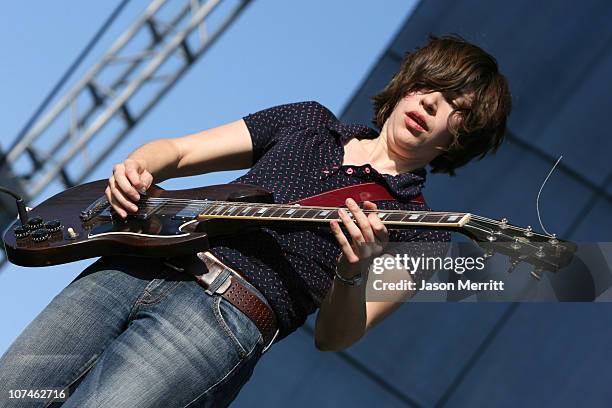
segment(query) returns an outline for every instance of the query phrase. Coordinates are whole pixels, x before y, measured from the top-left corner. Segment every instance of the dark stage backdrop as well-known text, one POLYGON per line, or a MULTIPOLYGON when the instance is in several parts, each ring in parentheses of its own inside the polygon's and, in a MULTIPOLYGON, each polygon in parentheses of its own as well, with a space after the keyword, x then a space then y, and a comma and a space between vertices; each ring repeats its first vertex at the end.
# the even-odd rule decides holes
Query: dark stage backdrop
MULTIPOLYGON (((344 122, 369 123, 372 113, 369 97, 378 92, 397 70, 403 54, 426 41, 428 35, 456 33, 492 52, 510 82, 514 104, 507 140, 497 155, 461 168, 456 178, 431 174, 424 193, 433 210, 467 211, 494 218, 507 217, 513 224, 538 226, 535 201, 540 184, 560 154, 565 155, 561 165, 545 186, 540 205, 546 229, 575 241, 612 241, 612 80, 612 3, 604 0, 566 1, 426 1, 422 2, 384 53, 342 114, 344 122)), ((400 407, 517 407, 604 407, 612 402, 612 345, 612 303, 521 304, 442 304, 407 303, 355 346, 342 353, 322 353, 315 350, 310 328, 314 326, 314 315, 307 326, 269 350, 234 406, 300 407, 371 406, 400 407)))

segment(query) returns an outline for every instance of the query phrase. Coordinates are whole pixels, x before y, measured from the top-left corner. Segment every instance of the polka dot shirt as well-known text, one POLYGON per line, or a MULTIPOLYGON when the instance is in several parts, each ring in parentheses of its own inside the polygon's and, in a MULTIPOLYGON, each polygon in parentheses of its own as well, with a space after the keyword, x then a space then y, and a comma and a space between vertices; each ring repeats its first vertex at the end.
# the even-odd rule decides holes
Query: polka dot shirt
MULTIPOLYGON (((349 125, 340 123, 332 112, 319 103, 310 101, 272 107, 243 117, 251 136, 253 147, 253 165, 249 172, 231 182, 259 185, 272 192, 276 203, 286 203, 333 189, 374 181, 386 186, 395 200, 375 201, 379 209, 414 210, 430 210, 426 205, 408 202, 421 193, 426 177, 426 169, 395 175, 381 174, 369 165, 343 165, 344 145, 350 138, 376 138, 379 133, 365 125, 349 125)), ((212 239, 210 251, 225 263, 241 272, 267 299, 277 315, 280 331, 278 339, 285 337, 304 323, 308 315, 316 311, 331 286, 337 259, 341 251, 335 238, 328 227, 297 227, 289 225, 282 228, 262 228, 235 236, 212 239)), ((432 242, 450 241, 448 232, 433 230, 409 230, 389 229, 389 240, 399 242, 427 241, 432 242)), ((412 277, 417 282, 426 277, 417 274, 412 277)))

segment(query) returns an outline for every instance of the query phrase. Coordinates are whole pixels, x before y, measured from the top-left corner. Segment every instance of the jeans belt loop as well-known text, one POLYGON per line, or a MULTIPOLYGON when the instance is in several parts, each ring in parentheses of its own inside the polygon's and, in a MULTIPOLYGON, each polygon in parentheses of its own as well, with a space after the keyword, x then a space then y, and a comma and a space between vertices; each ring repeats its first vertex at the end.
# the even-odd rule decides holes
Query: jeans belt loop
MULTIPOLYGON (((211 295, 214 293, 221 294, 225 292, 231 283, 231 278, 232 272, 228 269, 224 268, 221 272, 216 274, 216 275, 211 283, 206 285, 205 292, 211 295)), ((206 281, 204 278, 207 274, 197 277, 206 283, 206 281)))

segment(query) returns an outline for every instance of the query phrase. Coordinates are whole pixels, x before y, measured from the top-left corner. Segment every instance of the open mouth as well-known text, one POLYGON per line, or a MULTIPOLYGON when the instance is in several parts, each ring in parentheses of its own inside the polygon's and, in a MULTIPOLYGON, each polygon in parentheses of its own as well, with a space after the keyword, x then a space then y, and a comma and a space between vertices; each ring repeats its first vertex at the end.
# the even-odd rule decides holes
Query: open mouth
POLYGON ((406 115, 407 119, 406 121, 407 125, 415 129, 416 130, 424 132, 429 130, 427 124, 422 116, 415 112, 408 112, 406 115))

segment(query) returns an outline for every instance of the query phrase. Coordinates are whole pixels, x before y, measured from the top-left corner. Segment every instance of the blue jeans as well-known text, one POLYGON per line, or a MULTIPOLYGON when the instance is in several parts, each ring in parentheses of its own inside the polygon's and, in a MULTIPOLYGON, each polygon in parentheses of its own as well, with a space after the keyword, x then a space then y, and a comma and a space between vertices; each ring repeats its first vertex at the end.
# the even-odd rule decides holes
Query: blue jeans
POLYGON ((262 336, 253 321, 219 295, 210 295, 189 275, 173 270, 160 261, 137 258, 102 258, 89 267, 55 297, 47 307, 32 321, 0 359, 0 407, 33 407, 60 406, 61 402, 26 399, 10 399, 10 390, 65 388, 70 396, 61 407, 216 407, 227 406, 250 377, 264 347, 262 336))

